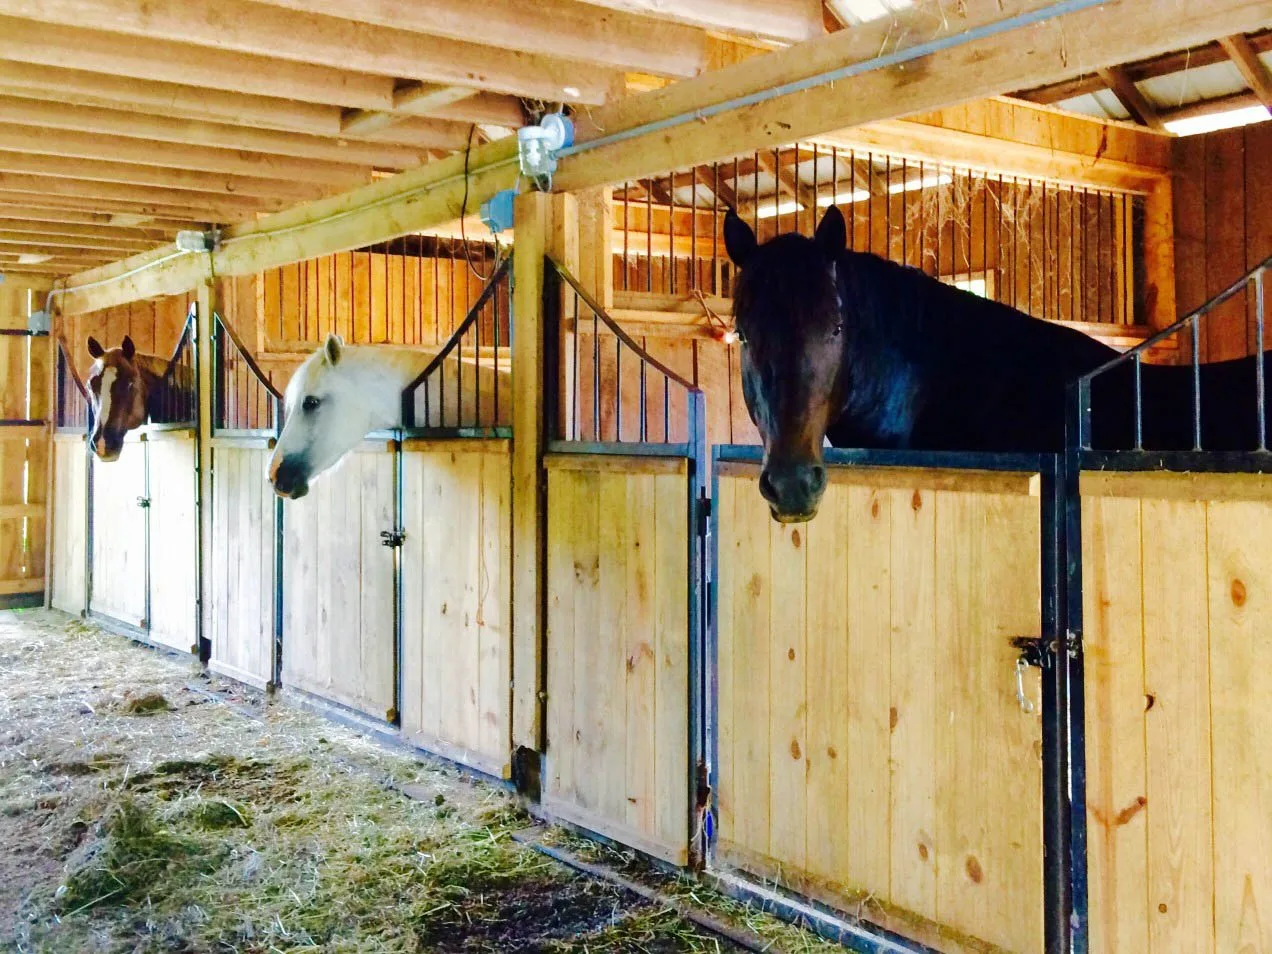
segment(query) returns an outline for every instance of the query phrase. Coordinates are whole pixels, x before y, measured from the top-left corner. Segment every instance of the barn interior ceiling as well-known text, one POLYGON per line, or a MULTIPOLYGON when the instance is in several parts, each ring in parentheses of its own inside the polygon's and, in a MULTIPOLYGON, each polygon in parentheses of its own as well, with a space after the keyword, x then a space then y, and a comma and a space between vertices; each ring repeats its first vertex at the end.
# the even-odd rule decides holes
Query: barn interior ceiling
MULTIPOLYGON (((578 113, 834 31, 859 29, 914 5, 914 0, 563 0, 527 4, 496 0, 368 0, 356 6, 325 0, 0 0, 0 271, 41 279, 70 275, 170 242, 180 230, 237 223, 353 188, 508 135, 546 110, 567 107, 578 113)), ((1229 37, 1151 60, 1074 76, 1062 83, 1015 94, 1036 102, 1169 130, 1265 118, 1272 102, 1271 31, 1229 37)))

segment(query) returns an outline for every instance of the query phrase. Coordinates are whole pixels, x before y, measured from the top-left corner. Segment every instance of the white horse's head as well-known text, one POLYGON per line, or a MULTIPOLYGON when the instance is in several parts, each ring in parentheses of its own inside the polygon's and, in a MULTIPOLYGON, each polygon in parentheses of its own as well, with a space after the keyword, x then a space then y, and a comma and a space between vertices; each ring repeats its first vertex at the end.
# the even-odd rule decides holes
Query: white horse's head
POLYGON ((333 466, 371 431, 385 424, 377 388, 368 388, 365 374, 359 374, 340 336, 330 334, 322 346, 307 358, 291 378, 285 393, 285 423, 270 461, 269 478, 278 496, 294 499, 304 497, 314 477, 333 466))

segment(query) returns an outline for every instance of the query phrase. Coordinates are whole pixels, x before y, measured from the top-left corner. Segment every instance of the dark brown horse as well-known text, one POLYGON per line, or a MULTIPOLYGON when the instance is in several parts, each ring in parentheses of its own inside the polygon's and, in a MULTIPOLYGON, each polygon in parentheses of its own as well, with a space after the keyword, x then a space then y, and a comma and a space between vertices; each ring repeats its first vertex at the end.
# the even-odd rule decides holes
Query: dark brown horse
POLYGON ((172 423, 186 420, 192 407, 193 382, 189 367, 178 364, 175 356, 171 359, 137 352, 131 338, 126 335, 118 348, 106 349, 91 335, 87 340, 88 353, 95 359, 86 380, 92 412, 92 430, 89 438, 90 446, 101 461, 108 462, 116 460, 121 452, 126 433, 148 423, 172 423))
MULTIPOLYGON (((822 451, 824 439, 836 447, 989 452, 1059 452, 1064 449, 1066 385, 1115 357, 1118 352, 1075 330, 1038 320, 1011 308, 946 285, 918 270, 847 249, 843 214, 831 206, 811 238, 786 233, 760 245, 750 227, 731 211, 723 226, 727 251, 740 270, 734 298, 735 321, 742 344, 742 382, 747 407, 765 446, 760 488, 776 519, 790 523, 813 518, 826 483, 822 451)), ((1202 366, 1202 429, 1206 450, 1249 450, 1256 445, 1255 362, 1250 358, 1202 366)), ((1158 450, 1192 449, 1192 375, 1187 367, 1144 367, 1145 445, 1158 450)), ((1126 365, 1096 379, 1092 393, 1095 416, 1094 447, 1107 449, 1129 447, 1133 432, 1133 371, 1126 365)))

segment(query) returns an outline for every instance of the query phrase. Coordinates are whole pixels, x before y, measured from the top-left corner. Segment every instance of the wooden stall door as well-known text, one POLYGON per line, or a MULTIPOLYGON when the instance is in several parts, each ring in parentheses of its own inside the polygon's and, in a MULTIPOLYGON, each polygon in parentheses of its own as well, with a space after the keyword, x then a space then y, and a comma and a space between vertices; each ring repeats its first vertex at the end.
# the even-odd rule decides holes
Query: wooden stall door
POLYGON ((75 615, 81 614, 86 607, 87 487, 86 437, 82 434, 57 434, 53 440, 52 466, 54 471, 52 513, 50 601, 50 606, 75 615))
POLYGON ((198 517, 196 503, 196 480, 197 450, 192 429, 153 432, 147 435, 146 448, 149 469, 150 597, 149 637, 154 641, 177 651, 197 653, 198 620, 197 589, 198 517))
MULTIPOLYGON (((1013 636, 1040 634, 1040 505, 1037 475, 836 467, 816 520, 804 525, 778 525, 758 490, 756 465, 718 464, 718 668, 717 863, 777 881, 945 952, 996 950, 1036 954, 1044 945, 1041 716, 1023 712, 1015 696, 1013 636)), ((1036 705, 1040 704, 1040 679, 1034 670, 1025 682, 1036 705)))
POLYGON ((547 737, 544 803, 560 817, 674 863, 687 862, 689 835, 689 572, 688 461, 682 458, 610 457, 563 454, 548 457, 547 552, 547 737))
POLYGON ((284 622, 283 683, 289 686, 341 704, 378 719, 393 720, 395 700, 394 563, 392 550, 382 545, 380 533, 394 527, 394 454, 382 444, 348 454, 334 469, 316 478, 307 497, 284 504, 284 622))
MULTIPOLYGON (((48 412, 50 342, 48 336, 36 337, 20 333, 0 335, 0 605, 16 598, 36 598, 45 590, 46 512, 50 450, 48 412)), ((0 330, 21 332, 26 330, 31 298, 26 287, 0 285, 0 330)))
POLYGON ((511 746, 511 469, 509 440, 408 441, 403 462, 403 521, 406 535, 402 551, 403 621, 401 727, 405 736, 423 747, 499 777, 508 775, 511 746))
POLYGON ((275 497, 266 479, 270 451, 263 440, 258 448, 219 443, 214 438, 210 562, 206 569, 210 598, 211 669, 263 689, 274 677, 275 497))
POLYGON ((146 603, 146 512, 137 502, 146 496, 146 442, 133 436, 125 441, 121 455, 116 461, 104 463, 94 456, 92 460, 92 572, 89 609, 93 612, 144 630, 146 603))
POLYGON ((1084 616, 1090 950, 1099 954, 1194 952, 1257 954, 1272 950, 1272 739, 1265 716, 1272 688, 1272 484, 1261 475, 1084 474, 1082 479, 1084 616))

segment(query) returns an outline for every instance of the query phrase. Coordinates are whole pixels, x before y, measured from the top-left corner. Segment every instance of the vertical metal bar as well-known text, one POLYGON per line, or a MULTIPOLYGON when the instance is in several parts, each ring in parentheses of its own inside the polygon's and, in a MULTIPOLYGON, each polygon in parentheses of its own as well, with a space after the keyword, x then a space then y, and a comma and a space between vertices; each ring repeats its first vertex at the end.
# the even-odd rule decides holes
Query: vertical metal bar
POLYGON ((668 252, 667 256, 669 279, 669 291, 673 296, 676 292, 676 283, 677 261, 675 251, 676 225, 675 214, 675 173, 669 173, 667 191, 668 225, 668 252))
MULTIPOLYGON (((579 343, 580 335, 578 297, 571 288, 569 292, 573 297, 573 340, 574 364, 572 390, 573 394, 571 405, 573 440, 580 440, 581 416, 579 404, 580 373, 579 364, 579 343)), ((563 290, 567 287, 562 283, 563 290)))
POLYGON ((753 181, 752 204, 752 216, 753 220, 752 225, 753 229, 758 237, 759 231, 759 204, 760 200, 759 187, 759 153, 757 150, 753 155, 753 162, 752 175, 753 181))
POLYGON ((928 208, 926 184, 926 164, 923 160, 919 162, 920 198, 919 229, 919 268, 926 272, 927 231, 928 223, 928 208))
POLYGON ((1134 375, 1134 446, 1136 450, 1143 450, 1143 406, 1142 383, 1142 366, 1141 355, 1137 352, 1132 355, 1134 375))
MULTIPOLYGON (((593 365, 592 374, 593 380, 594 440, 600 441, 600 358, 598 317, 594 311, 592 316, 593 326, 593 365)), ((577 308, 577 293, 574 293, 576 301, 577 308)))
POLYGON ((493 411, 492 426, 499 427, 499 381, 500 349, 499 328, 500 324, 499 301, 502 287, 505 287, 503 277, 496 273, 495 279, 500 285, 491 298, 493 309, 493 326, 492 330, 493 344, 493 373, 492 377, 493 385, 493 411))
POLYGON ((982 188, 982 279, 984 287, 984 298, 990 298, 988 252, 989 210, 990 201, 989 178, 987 174, 980 173, 982 188))
POLYGON ((664 402, 664 432, 663 443, 670 443, 669 424, 670 417, 669 412, 669 378, 664 373, 664 396, 663 394, 664 402))
POLYGON ((647 271, 646 280, 646 292, 653 292, 653 259, 652 236, 653 198, 653 180, 651 176, 646 182, 646 267, 647 271))
MULTIPOLYGON (((283 666, 284 640, 284 519, 283 498, 275 495, 274 502, 274 579, 273 583, 274 615, 274 641, 272 680, 275 687, 281 687, 283 666)), ((282 399, 275 399, 273 412, 274 420, 275 440, 281 434, 282 422, 282 399)))
MULTIPOLYGON (((689 280, 685 291, 692 293, 695 289, 700 290, 700 285, 698 273, 699 265, 697 250, 698 184, 698 166, 692 171, 691 190, 690 241, 691 252, 689 280)), ((674 257, 674 241, 671 246, 674 257)))
MULTIPOLYGON (((631 182, 625 182, 623 186, 623 252, 622 256, 623 272, 622 288, 626 291, 630 286, 630 238, 631 228, 630 205, 630 196, 631 182)), ((577 336, 577 325, 574 332, 577 336)))
MULTIPOLYGON (((901 219, 901 259, 903 265, 908 265, 908 199, 909 193, 908 170, 908 161, 902 157, 902 183, 903 187, 901 195, 902 214, 901 219)), ((922 194, 920 191, 920 199, 922 194)))
POLYGON ((1264 349, 1265 327, 1264 282, 1264 269, 1260 268, 1253 277, 1253 286, 1255 298, 1256 328, 1256 371, 1258 451, 1267 451, 1265 362, 1264 349))
MULTIPOLYGON (((935 275, 939 280, 943 277, 943 267, 942 252, 944 224, 942 202, 943 186, 938 184, 936 191, 936 222, 935 255, 936 262, 935 275)), ((938 180, 940 174, 938 165, 938 180)))
POLYGON ((1190 323, 1192 346, 1193 412, 1193 434, 1194 450, 1198 451, 1202 450, 1201 433, 1201 394, 1199 344, 1199 329, 1200 319, 1195 315, 1190 323))
POLYGON ((868 152, 867 157, 867 191, 869 195, 867 209, 867 251, 874 253, 873 241, 874 237, 873 224, 875 197, 875 183, 876 177, 873 152, 868 152))
POLYGON ((1076 272, 1075 268, 1076 242, 1076 220, 1075 216, 1076 194, 1075 187, 1071 185, 1069 189, 1069 211, 1070 245, 1069 250, 1070 258, 1069 281, 1070 304, 1069 315, 1071 320, 1078 321, 1076 272))
POLYGON ((711 222, 712 250, 711 269, 711 284, 712 294, 717 296, 721 295, 719 263, 718 256, 718 237, 720 232, 719 223, 719 186, 720 174, 719 163, 713 163, 712 209, 711 222))
POLYGON ((615 441, 622 442, 622 386, 621 357, 623 346, 621 339, 615 334, 616 371, 615 380, 615 441))

